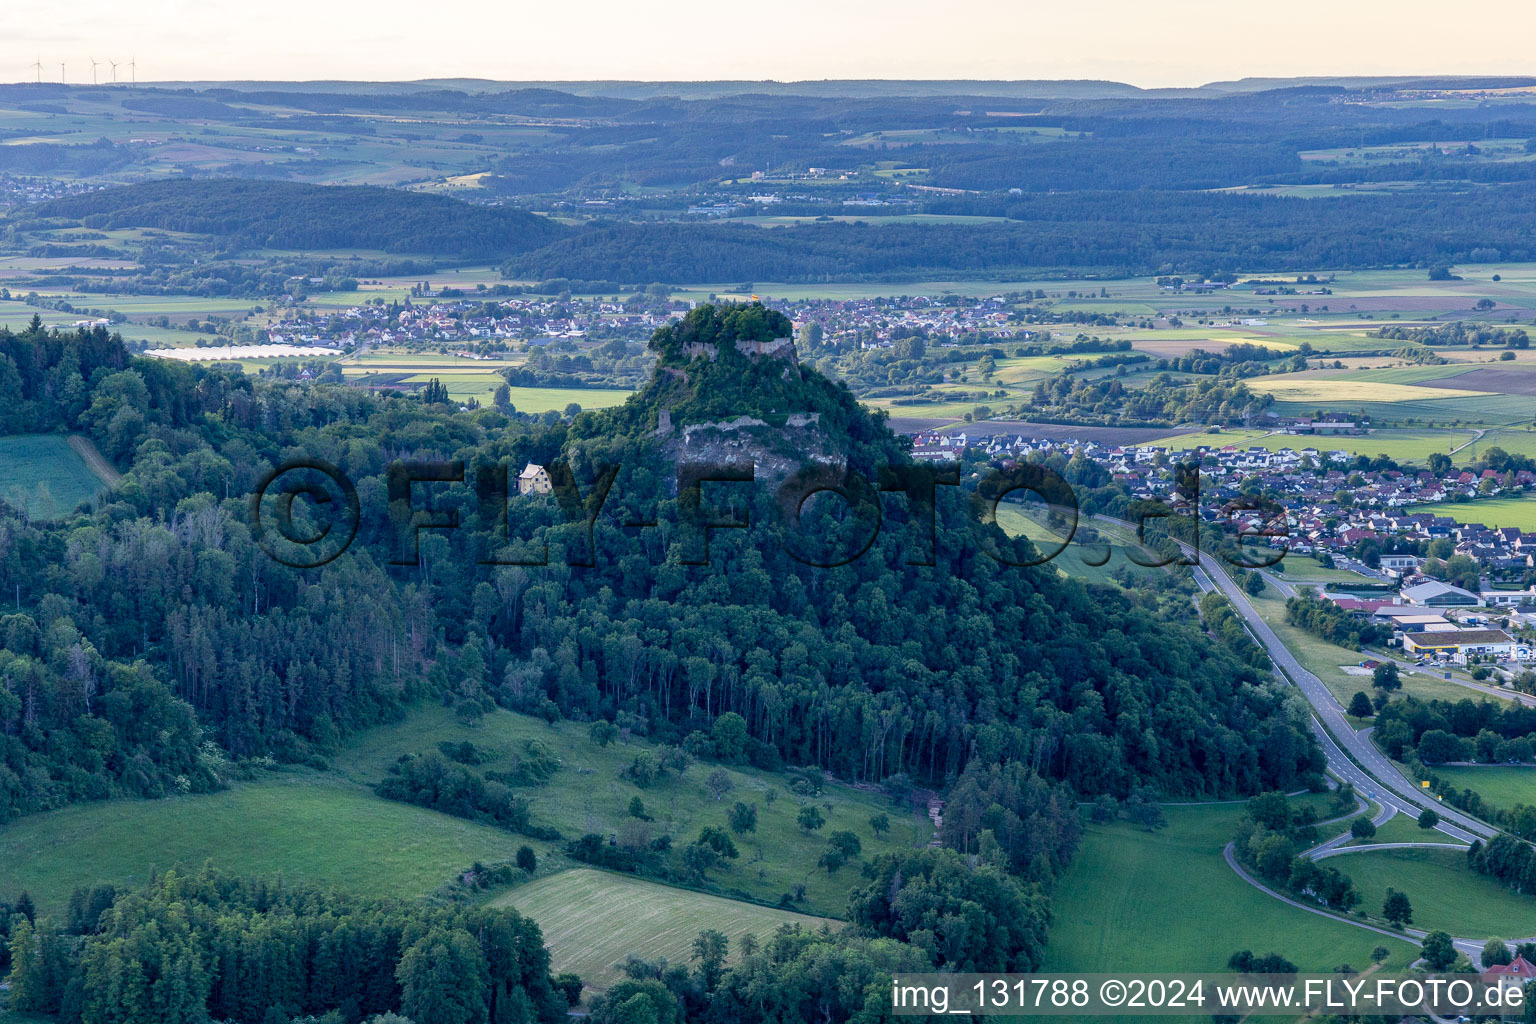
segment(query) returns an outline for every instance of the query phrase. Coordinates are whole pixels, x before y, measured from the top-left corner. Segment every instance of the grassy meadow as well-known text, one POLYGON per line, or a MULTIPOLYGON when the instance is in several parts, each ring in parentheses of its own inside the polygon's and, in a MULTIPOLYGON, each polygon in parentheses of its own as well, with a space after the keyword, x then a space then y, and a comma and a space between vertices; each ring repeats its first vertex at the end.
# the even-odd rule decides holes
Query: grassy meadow
POLYGON ((864 790, 830 783, 817 797, 795 795, 780 776, 747 768, 725 768, 733 787, 718 801, 703 785, 714 764, 699 763, 648 788, 637 787, 618 774, 647 743, 619 742, 600 747, 581 723, 555 723, 499 711, 467 726, 444 708, 417 709, 401 722, 364 732, 328 770, 288 769, 211 794, 85 804, 25 817, 0 827, 0 893, 29 892, 43 912, 60 912, 74 889, 102 882, 133 885, 170 866, 211 864, 226 870, 378 896, 419 899, 439 893, 475 863, 510 862, 519 846, 532 845, 539 858, 538 876, 514 887, 491 890, 486 899, 519 907, 540 923, 562 969, 575 969, 589 980, 612 979, 611 964, 631 951, 683 963, 691 939, 704 927, 762 937, 786 922, 818 927, 843 913, 849 890, 864 882, 856 862, 831 875, 815 865, 830 831, 844 828, 859 835, 864 857, 926 844, 933 831, 926 815, 864 790), (519 790, 532 801, 534 820, 573 838, 590 831, 608 836, 624 827, 631 798, 639 795, 653 819, 653 833, 674 835, 673 856, 706 825, 726 826, 725 811, 736 799, 758 806, 757 830, 734 837, 741 857, 710 874, 711 883, 764 903, 727 898, 589 868, 565 856, 562 842, 535 841, 504 830, 381 798, 371 788, 401 754, 435 750, 438 743, 470 741, 487 756, 480 771, 506 766, 531 738, 545 742, 562 763, 548 785, 519 790), (801 805, 816 804, 828 820, 821 832, 806 834, 794 822, 801 805), (806 890, 796 913, 767 905, 801 884, 806 890), (878 837, 868 819, 887 813, 892 828, 878 837))
MULTIPOLYGON (((1361 906, 1374 916, 1379 916, 1388 886, 1405 893, 1411 901, 1414 927, 1430 930, 1444 930, 1458 936, 1485 939, 1491 937, 1516 938, 1536 934, 1536 896, 1518 894, 1500 883, 1471 871, 1462 851, 1445 849, 1383 849, 1328 858, 1324 863, 1350 876, 1362 898, 1361 906)), ((1449 841, 1441 833, 1426 841, 1449 841)))
POLYGON ((126 800, 80 805, 19 819, 0 828, 0 893, 29 892, 44 911, 60 911, 75 888, 102 882, 140 884, 158 869, 209 862, 223 869, 382 896, 422 897, 477 861, 494 862, 512 858, 519 838, 505 831, 380 798, 361 786, 345 785, 323 773, 296 770, 259 782, 236 784, 224 792, 147 801, 126 800))
POLYGON ((615 967, 631 952, 652 960, 664 957, 669 964, 688 964, 694 938, 705 929, 721 930, 731 942, 732 961, 738 957, 741 937, 751 934, 761 942, 784 924, 811 929, 843 927, 841 922, 669 887, 630 876, 578 867, 538 879, 495 898, 492 905, 511 906, 539 922, 551 954, 553 971, 572 971, 580 975, 591 993, 601 992, 623 976, 615 967))
POLYGON ((1117 584, 1115 574, 1122 568, 1136 575, 1165 571, 1162 567, 1140 565, 1130 558, 1132 550, 1145 561, 1159 560, 1161 556, 1138 545, 1130 534, 1098 522, 1079 524, 1078 535, 1062 550, 1064 535, 1041 521, 1036 515, 1013 508, 999 507, 997 511, 997 523, 1010 536, 1026 535, 1045 556, 1060 550, 1049 562, 1060 574, 1087 582, 1117 584), (1100 533, 1102 539, 1092 544, 1082 544, 1081 532, 1089 526, 1100 533), (1109 549, 1109 559, 1101 565, 1092 565, 1086 560, 1102 558, 1106 544, 1109 549))
POLYGON ((1487 802, 1503 809, 1511 809, 1519 804, 1536 806, 1536 766, 1488 765, 1484 766, 1436 766, 1433 773, 1457 789, 1473 789, 1487 802))
POLYGON ((1261 955, 1276 951, 1307 971, 1327 971, 1345 962, 1358 968, 1369 964, 1371 949, 1384 944, 1391 952, 1388 968, 1402 968, 1417 955, 1409 945, 1284 905, 1240 879, 1224 861, 1222 851, 1243 811, 1241 804, 1165 807, 1168 827, 1151 834, 1128 823, 1089 826, 1077 855, 1057 887, 1044 971, 1165 970, 1173 963, 1186 970, 1223 971, 1230 955, 1244 948, 1261 955))
POLYGON ((1517 526, 1524 531, 1536 531, 1536 499, 1522 498, 1491 498, 1465 502, 1447 502, 1435 504, 1414 506, 1411 510, 1417 512, 1427 512, 1451 518, 1460 523, 1482 523, 1491 527, 1517 526))
POLYGON ((30 516, 52 518, 69 512, 82 503, 88 502, 103 489, 104 483, 64 434, 35 434, 0 437, 0 501, 26 509, 30 516))
MULTIPOLYGON (((374 784, 400 755, 435 750, 438 743, 470 741, 491 755, 477 770, 496 770, 510 761, 528 739, 543 742, 559 756, 563 766, 545 786, 519 790, 532 802, 533 820, 574 838, 588 832, 611 835, 629 820, 628 803, 638 795, 653 818, 652 834, 674 836, 673 864, 680 864, 679 850, 706 825, 725 827, 726 810, 737 800, 758 806, 757 831, 734 837, 741 857, 711 876, 716 884, 771 903, 798 885, 805 885, 806 899, 797 909, 826 916, 841 915, 848 890, 861 882, 856 863, 832 875, 815 866, 830 831, 847 829, 859 835, 865 860, 883 851, 926 845, 933 832, 925 813, 898 807, 884 796, 842 785, 828 785, 818 798, 803 797, 788 791, 784 777, 746 767, 725 767, 733 787, 718 801, 703 785, 714 764, 700 762, 645 789, 620 775, 646 743, 620 741, 604 748, 591 740, 584 724, 564 721, 551 726, 538 719, 505 712, 494 713, 475 726, 462 725, 447 709, 421 709, 399 724, 380 727, 361 735, 333 764, 334 773, 357 785, 374 784), (801 805, 817 804, 828 821, 820 832, 806 836, 795 823, 801 805), (877 837, 868 820, 880 812, 888 815, 892 828, 885 838, 877 837)), ((540 856, 564 864, 563 843, 531 843, 540 856)))

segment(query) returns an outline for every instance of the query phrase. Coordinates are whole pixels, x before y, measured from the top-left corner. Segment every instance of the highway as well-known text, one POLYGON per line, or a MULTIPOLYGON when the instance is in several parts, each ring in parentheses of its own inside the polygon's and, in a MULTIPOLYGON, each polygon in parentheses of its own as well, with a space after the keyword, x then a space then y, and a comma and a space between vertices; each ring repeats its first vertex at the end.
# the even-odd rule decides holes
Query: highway
MULTIPOLYGON (((1264 647, 1282 675, 1294 683, 1313 709, 1313 729, 1324 749, 1330 769, 1362 795, 1416 818, 1424 808, 1434 809, 1441 817, 1440 831, 1462 842, 1491 838, 1499 831, 1478 819, 1446 805, 1401 774, 1397 767, 1370 742, 1368 732, 1357 732, 1346 719, 1342 707, 1316 675, 1305 669, 1217 562, 1216 557, 1179 542, 1186 556, 1198 560, 1191 570, 1201 590, 1219 589, 1246 623, 1255 641, 1264 647)), ((1134 531, 1134 525, 1105 515, 1096 518, 1134 531)))

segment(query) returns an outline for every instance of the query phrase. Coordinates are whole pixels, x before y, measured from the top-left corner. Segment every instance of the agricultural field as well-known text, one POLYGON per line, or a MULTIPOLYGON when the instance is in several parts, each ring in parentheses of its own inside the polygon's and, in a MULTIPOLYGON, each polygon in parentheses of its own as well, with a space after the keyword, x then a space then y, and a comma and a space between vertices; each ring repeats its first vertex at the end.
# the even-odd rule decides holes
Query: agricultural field
MULTIPOLYGON (((285 878, 375 895, 417 897, 433 893, 475 862, 506 863, 527 839, 501 829, 380 798, 371 789, 400 754, 433 751, 439 741, 470 741, 505 758, 526 739, 538 738, 559 752, 563 767, 548 785, 524 791, 532 800, 535 821, 574 837, 587 831, 612 832, 627 818, 630 797, 640 796, 655 819, 655 831, 687 837, 707 824, 724 825, 724 810, 737 799, 758 805, 758 830, 736 838, 742 857, 713 877, 769 903, 798 884, 806 885, 805 911, 825 915, 841 914, 848 890, 862 880, 854 864, 832 876, 814 864, 825 842, 821 834, 804 836, 794 821, 804 799, 783 788, 784 778, 752 769, 726 769, 734 787, 718 802, 702 785, 709 768, 696 764, 683 775, 642 790, 618 775, 643 745, 619 743, 605 749, 587 739, 585 726, 566 721, 550 727, 538 720, 498 711, 477 728, 463 725, 447 710, 432 707, 414 713, 402 723, 368 731, 325 772, 291 768, 262 781, 237 783, 223 792, 146 801, 122 800, 82 805, 26 817, 0 828, 0 892, 29 891, 43 908, 60 908, 74 888, 98 881, 125 883, 145 880, 153 870, 207 861, 233 872, 285 878)), ((926 817, 874 794, 832 784, 816 799, 832 828, 858 833, 866 859, 883 851, 925 845, 933 830, 926 817), (892 826, 887 838, 876 837, 867 820, 886 812, 892 826)), ((533 842, 545 871, 579 865, 565 857, 559 844, 533 842)))
MULTIPOLYGON (((1310 447, 1325 451, 1345 451, 1351 455, 1384 456, 1400 463, 1422 463, 1434 452, 1449 453, 1468 445, 1478 437, 1473 430, 1396 429, 1392 428, 1374 429, 1364 435, 1314 435, 1227 428, 1216 434, 1207 433, 1192 437, 1188 435, 1154 443, 1196 443, 1210 446, 1259 447, 1273 452, 1286 448, 1298 451, 1310 447)), ((1458 459, 1472 460, 1469 456, 1458 453, 1458 459)))
POLYGON ((1436 766, 1433 773, 1457 789, 1470 789, 1476 792, 1488 803, 1507 810, 1521 804, 1536 806, 1536 766, 1488 765, 1484 766, 1436 766))
POLYGON ((1482 523, 1491 527, 1518 527, 1525 531, 1536 531, 1536 499, 1524 498, 1491 498, 1460 502, 1446 502, 1435 504, 1413 506, 1410 511, 1427 512, 1451 518, 1461 523, 1482 523))
MULTIPOLYGON (((1385 849, 1346 854, 1323 862, 1350 876, 1362 898, 1361 907, 1377 917, 1389 886, 1407 894, 1413 907, 1413 926, 1429 930, 1445 930, 1453 935, 1483 939, 1491 937, 1516 938, 1536 934, 1536 897, 1520 894, 1491 879, 1476 874, 1467 865, 1463 851, 1444 849, 1385 849)), ((1444 840, 1444 835, 1436 832, 1434 841, 1444 840)))
POLYGON ((491 905, 511 906, 539 923, 556 972, 571 971, 580 975, 587 986, 586 995, 598 994, 622 977, 616 966, 631 952, 652 960, 664 957, 669 964, 687 964, 690 959, 692 942, 701 930, 714 929, 723 932, 731 942, 732 960, 737 958, 741 937, 751 934, 761 942, 785 924, 810 929, 843 927, 843 922, 786 911, 667 886, 619 874, 578 867, 538 879, 495 898, 491 905))
POLYGON ((1215 448, 1230 446, 1244 448, 1254 445, 1258 445, 1275 450, 1271 445, 1278 447, 1295 438, 1291 435, 1275 434, 1269 430, 1258 428, 1218 427, 1195 433, 1183 433, 1141 442, 1148 445, 1173 447, 1181 449, 1203 446, 1215 448))
POLYGON ((115 480, 115 473, 88 442, 81 446, 94 455, 95 471, 70 438, 60 434, 0 436, 0 501, 24 509, 33 517, 53 518, 71 511, 79 505, 88 502, 115 480))
POLYGON ((22 818, 0 828, 0 892, 28 891, 44 911, 59 912, 75 888, 103 882, 130 884, 146 880, 152 872, 181 864, 195 867, 207 862, 234 872, 270 876, 368 894, 408 898, 428 895, 477 860, 488 863, 510 860, 518 838, 502 830, 377 797, 362 786, 346 785, 323 773, 297 769, 265 781, 237 784, 223 792, 146 801, 123 800, 82 805, 22 818))
POLYGON ((1113 963, 1116 970, 1157 971, 1174 962, 1189 970, 1220 971, 1232 953, 1245 948, 1259 954, 1278 952, 1306 971, 1327 971, 1345 962, 1359 968, 1369 963, 1372 949, 1382 944, 1391 951, 1387 969, 1402 968, 1417 955, 1412 946, 1284 905, 1240 879, 1223 860, 1222 851, 1243 811, 1241 803, 1164 807, 1168 827, 1151 833, 1126 823, 1089 826, 1077 855, 1057 887, 1044 971, 1092 971, 1113 963))
MULTIPOLYGON (((414 390, 436 378, 445 386, 451 398, 461 401, 472 399, 490 406, 496 389, 505 382, 497 371, 502 367, 515 364, 508 361, 485 361, 461 359, 448 355, 412 354, 395 358, 371 358, 358 362, 344 361, 343 376, 349 383, 414 390)), ((574 403, 584 410, 601 409, 623 404, 632 392, 626 390, 594 388, 545 388, 511 387, 509 393, 513 408, 522 413, 559 412, 574 403)))
POLYGON ((1411 385, 1372 380, 1298 378, 1292 374, 1248 380, 1249 388, 1257 393, 1273 395, 1278 403, 1305 403, 1320 406, 1354 406, 1362 404, 1388 404, 1400 402, 1417 402, 1455 398, 1484 397, 1484 392, 1440 387, 1432 392, 1411 385))

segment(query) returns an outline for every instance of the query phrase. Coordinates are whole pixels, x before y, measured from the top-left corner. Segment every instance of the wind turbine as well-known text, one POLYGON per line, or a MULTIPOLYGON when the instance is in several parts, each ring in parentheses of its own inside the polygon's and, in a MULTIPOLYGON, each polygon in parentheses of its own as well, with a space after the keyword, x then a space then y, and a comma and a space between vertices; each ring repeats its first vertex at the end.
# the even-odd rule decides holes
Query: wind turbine
POLYGON ((111 65, 112 71, 112 80, 113 84, 117 84, 117 69, 118 63, 109 59, 106 61, 111 65))
POLYGON ((41 79, 41 64, 40 57, 34 62, 34 66, 36 73, 36 80, 40 85, 41 79))
POLYGON ((61 70, 61 84, 64 84, 66 80, 65 77, 65 63, 61 61, 59 66, 61 70))
POLYGON ((89 58, 92 70, 92 82, 93 86, 98 84, 97 81, 97 74, 96 74, 99 63, 95 58, 89 58))
POLYGON ((136 86, 136 59, 132 57, 128 63, 128 67, 130 68, 131 78, 131 84, 136 86))

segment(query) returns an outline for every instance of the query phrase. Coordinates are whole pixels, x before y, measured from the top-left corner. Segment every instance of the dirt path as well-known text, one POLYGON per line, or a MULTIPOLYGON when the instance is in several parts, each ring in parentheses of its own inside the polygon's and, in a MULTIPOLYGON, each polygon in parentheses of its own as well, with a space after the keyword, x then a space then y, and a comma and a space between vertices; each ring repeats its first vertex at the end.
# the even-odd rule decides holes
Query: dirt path
POLYGON ((113 487, 121 481, 121 475, 102 455, 91 440, 83 435, 73 434, 67 438, 69 444, 82 458, 93 473, 108 487, 113 487))

